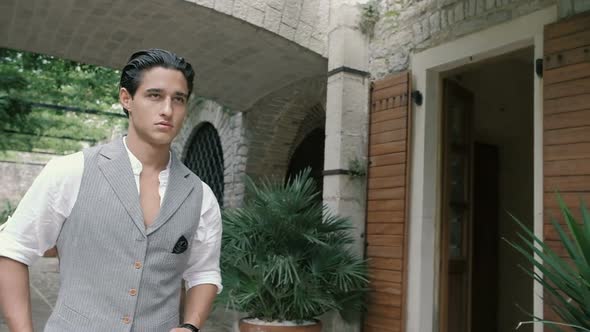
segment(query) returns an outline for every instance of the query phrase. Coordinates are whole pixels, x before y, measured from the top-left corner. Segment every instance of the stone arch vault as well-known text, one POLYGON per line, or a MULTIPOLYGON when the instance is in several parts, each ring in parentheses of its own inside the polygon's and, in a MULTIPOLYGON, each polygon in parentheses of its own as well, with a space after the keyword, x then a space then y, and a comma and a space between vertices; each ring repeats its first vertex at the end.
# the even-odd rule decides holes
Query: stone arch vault
POLYGON ((139 49, 158 47, 172 50, 188 59, 196 69, 195 93, 237 111, 248 109, 258 100, 279 88, 308 77, 327 72, 327 32, 329 0, 149 0, 95 0, 91 1, 75 0, 2 0, 0 4, 0 47, 10 48, 47 54, 77 61, 119 69, 123 66, 130 54, 139 49))

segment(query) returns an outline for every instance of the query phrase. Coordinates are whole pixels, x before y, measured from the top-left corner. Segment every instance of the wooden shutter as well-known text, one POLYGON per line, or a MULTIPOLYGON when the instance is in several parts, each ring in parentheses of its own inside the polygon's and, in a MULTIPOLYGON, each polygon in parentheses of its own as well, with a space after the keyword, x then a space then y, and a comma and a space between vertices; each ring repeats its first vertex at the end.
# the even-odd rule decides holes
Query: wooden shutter
MULTIPOLYGON (((544 27, 544 75, 543 79, 544 113, 544 214, 545 218, 544 231, 545 241, 563 257, 568 256, 558 240, 558 236, 549 222, 551 216, 555 217, 563 223, 559 211, 555 191, 559 191, 567 204, 579 219, 578 207, 581 197, 589 206, 590 202, 590 12, 544 27)), ((553 320, 557 317, 545 304, 545 319, 553 320)))
POLYGON ((371 287, 372 288, 367 316, 364 325, 364 332, 401 332, 404 328, 407 260, 408 190, 409 186, 410 134, 411 130, 410 113, 410 73, 404 72, 373 83, 371 97, 369 152, 367 217, 366 234, 367 245, 366 256, 370 261, 371 287))

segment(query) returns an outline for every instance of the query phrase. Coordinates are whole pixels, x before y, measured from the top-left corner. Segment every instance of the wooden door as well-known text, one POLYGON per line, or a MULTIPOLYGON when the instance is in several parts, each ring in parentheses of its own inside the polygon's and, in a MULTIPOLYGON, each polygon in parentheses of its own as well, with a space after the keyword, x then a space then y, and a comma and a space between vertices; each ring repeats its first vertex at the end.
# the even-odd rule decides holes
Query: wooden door
POLYGON ((407 231, 408 227, 407 212, 408 200, 411 121, 410 94, 410 73, 404 72, 373 83, 371 95, 368 182, 368 193, 366 233, 367 246, 366 255, 369 260, 370 285, 371 291, 367 317, 365 317, 364 332, 404 332, 407 262, 407 231))
MULTIPOLYGON (((550 217, 561 219, 555 192, 559 192, 576 217, 580 217, 578 206, 581 198, 590 206, 590 12, 581 14, 545 27, 544 36, 544 71, 543 80, 544 116, 543 127, 544 215, 544 241, 563 257, 567 257, 566 251, 560 244, 558 235, 550 223, 550 217)), ((548 320, 558 319, 546 302, 544 318, 548 320)))
POLYGON ((444 80, 443 114, 444 118, 443 139, 444 150, 443 155, 443 179, 441 242, 440 327, 441 332, 467 332, 470 325, 470 313, 471 237, 472 202, 471 185, 472 151, 473 147, 471 135, 472 128, 473 94, 452 81, 444 80))

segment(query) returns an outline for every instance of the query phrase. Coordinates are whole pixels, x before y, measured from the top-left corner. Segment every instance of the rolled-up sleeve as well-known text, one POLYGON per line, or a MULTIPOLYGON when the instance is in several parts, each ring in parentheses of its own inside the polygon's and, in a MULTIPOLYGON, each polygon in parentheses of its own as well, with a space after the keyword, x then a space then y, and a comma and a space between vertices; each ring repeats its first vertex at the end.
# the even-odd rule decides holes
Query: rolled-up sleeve
POLYGON ((203 183, 203 201, 199 225, 194 236, 187 267, 183 275, 187 285, 187 290, 195 286, 203 284, 216 284, 219 294, 222 290, 222 281, 219 264, 220 258, 222 227, 220 208, 216 198, 209 186, 203 183))
POLYGON ((70 212, 79 188, 83 164, 82 153, 72 155, 51 160, 43 169, 37 177, 20 202, 16 210, 0 228, 0 256, 6 257, 30 266, 49 249, 54 246, 61 230, 64 221, 70 212))

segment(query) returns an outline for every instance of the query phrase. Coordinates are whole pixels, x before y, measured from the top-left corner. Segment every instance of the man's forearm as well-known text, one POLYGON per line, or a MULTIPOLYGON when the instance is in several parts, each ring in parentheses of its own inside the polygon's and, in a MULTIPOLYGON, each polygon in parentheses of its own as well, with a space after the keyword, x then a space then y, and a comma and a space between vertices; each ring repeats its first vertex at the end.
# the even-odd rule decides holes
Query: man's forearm
POLYGON ((21 263, 5 257, 0 257, 0 310, 5 318, 10 331, 27 332, 33 332, 31 310, 29 280, 29 273, 28 266, 21 263))
POLYGON ((192 324, 200 328, 202 328, 210 312, 212 305, 217 293, 217 286, 210 284, 203 284, 192 287, 187 293, 185 299, 184 318, 184 322, 192 324))

